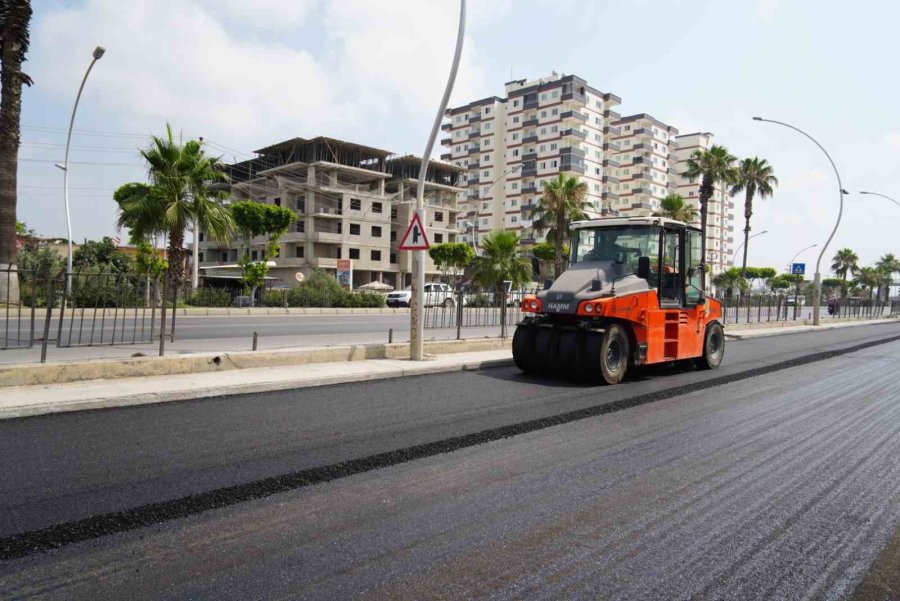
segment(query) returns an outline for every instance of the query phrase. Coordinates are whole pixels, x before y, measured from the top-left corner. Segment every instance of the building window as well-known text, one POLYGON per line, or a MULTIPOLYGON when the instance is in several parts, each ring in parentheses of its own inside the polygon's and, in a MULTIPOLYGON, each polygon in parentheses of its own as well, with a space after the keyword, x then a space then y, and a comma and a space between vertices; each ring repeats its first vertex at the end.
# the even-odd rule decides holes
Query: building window
POLYGON ((443 212, 439 211, 435 212, 434 220, 437 222, 443 222, 443 218, 444 216, 443 212))
POLYGON ((383 207, 382 203, 380 202, 373 202, 372 205, 372 212, 375 213, 382 213, 383 207))
POLYGON ((360 256, 360 250, 357 248, 350 248, 349 251, 349 258, 352 259, 356 259, 358 260, 360 256))
POLYGON ((485 164, 489 164, 491 159, 491 155, 487 154, 482 156, 482 160, 485 164))
POLYGON ((381 261, 381 251, 379 250, 373 250, 371 251, 370 252, 370 259, 373 261, 381 261))
POLYGON ((486 115, 489 115, 491 111, 491 107, 486 107, 484 111, 485 116, 486 115))
POLYGON ((342 257, 342 251, 341 247, 337 247, 336 250, 335 255, 337 259, 341 259, 342 257))
POLYGON ((435 233, 434 235, 434 239, 435 243, 442 243, 443 241, 443 234, 439 233, 435 233))
POLYGON ((519 149, 514 149, 513 152, 513 157, 518 157, 519 155, 519 149))
POLYGON ((221 253, 221 262, 228 262, 228 253, 227 251, 221 253))
POLYGON ((361 210, 361 199, 351 198, 350 201, 350 209, 353 210, 361 210))
POLYGON ((201 231, 199 233, 199 242, 203 242, 204 240, 204 233, 205 232, 201 231))
POLYGON ((391 242, 395 242, 397 239, 397 231, 395 230, 391 230, 390 235, 390 240, 391 242))
POLYGON ((295 257, 298 258, 303 258, 304 256, 304 247, 302 246, 296 246, 295 249, 295 257))
POLYGON ((304 233, 305 231, 305 221, 301 220, 295 223, 295 228, 296 232, 300 233, 304 233))
POLYGON ((550 145, 550 150, 552 151, 557 150, 558 146, 556 143, 554 143, 550 145))
POLYGON ((204 262, 204 254, 203 252, 199 252, 198 255, 198 262, 204 262))
POLYGON ((371 231, 371 235, 374 237, 382 237, 382 227, 380 226, 372 226, 371 231))
POLYGON ((555 116, 558 115, 559 111, 557 108, 553 108, 551 112, 551 115, 555 116))
POLYGON ((541 118, 546 118, 547 116, 547 112, 548 111, 544 110, 542 111, 541 112, 541 118))
POLYGON ((389 260, 391 264, 395 264, 398 262, 397 257, 397 253, 392 251, 389 255, 389 260))
POLYGON ((484 170, 482 173, 482 177, 484 178, 488 178, 490 175, 490 171, 488 170, 484 170))
POLYGON ((513 103, 513 107, 517 107, 519 106, 519 102, 518 100, 514 100, 513 103))
POLYGON ((512 216, 511 218, 511 222, 514 223, 516 223, 518 220, 517 216, 512 216))
POLYGON ((258 258, 258 252, 257 250, 253 250, 251 253, 251 260, 257 260, 258 258))
POLYGON ((350 235, 360 235, 361 231, 361 227, 360 224, 351 223, 350 226, 350 235))
POLYGON ((514 116, 512 121, 514 124, 518 124, 520 120, 519 117, 520 116, 514 116))
POLYGON ((514 132, 512 135, 512 140, 514 141, 518 140, 518 138, 519 136, 517 132, 514 132))
POLYGON ((280 197, 276 197, 274 200, 275 207, 276 206, 281 206, 282 200, 280 197))
POLYGON ((392 207, 391 210, 391 219, 395 221, 398 217, 398 211, 397 207, 392 207))

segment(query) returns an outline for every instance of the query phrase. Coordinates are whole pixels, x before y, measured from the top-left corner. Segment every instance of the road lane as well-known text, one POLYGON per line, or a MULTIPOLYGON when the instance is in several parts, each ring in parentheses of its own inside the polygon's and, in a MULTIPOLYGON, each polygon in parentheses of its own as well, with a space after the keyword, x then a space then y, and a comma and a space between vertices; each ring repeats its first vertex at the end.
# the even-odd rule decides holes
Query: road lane
POLYGON ((376 471, 0 564, 0 596, 19 598, 167 598, 574 599, 840 599, 849 596, 900 524, 900 380, 900 343, 893 343, 829 360, 376 471))
POLYGON ((769 365, 777 365, 803 355, 900 335, 900 323, 729 342, 724 367, 713 372, 661 369, 645 370, 618 387, 592 387, 569 381, 525 376, 512 367, 289 391, 206 399, 184 402, 46 416, 0 422, 0 466, 7 485, 0 488, 0 536, 46 527, 54 524, 376 454, 609 403, 769 365))

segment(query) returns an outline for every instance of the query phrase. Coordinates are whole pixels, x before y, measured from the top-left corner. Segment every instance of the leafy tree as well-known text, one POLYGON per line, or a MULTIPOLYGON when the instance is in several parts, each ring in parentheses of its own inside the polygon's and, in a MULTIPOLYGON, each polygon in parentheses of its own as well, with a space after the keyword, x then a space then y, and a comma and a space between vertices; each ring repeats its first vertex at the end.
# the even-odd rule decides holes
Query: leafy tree
POLYGON ((47 246, 38 248, 27 246, 19 251, 17 256, 18 270, 21 279, 26 280, 34 276, 41 277, 52 276, 62 272, 65 268, 65 260, 56 252, 47 246))
POLYGON ((853 284, 863 292, 867 292, 870 300, 872 297, 872 292, 875 287, 879 286, 882 280, 882 276, 878 269, 874 267, 860 267, 856 272, 854 277, 853 284))
POLYGON ((442 244, 436 244, 429 249, 429 255, 441 272, 447 277, 451 277, 454 287, 459 276, 472 261, 475 257, 475 253, 471 245, 464 243, 446 243, 442 244))
POLYGON ((133 271, 133 260, 131 256, 119 250, 109 237, 105 237, 100 241, 88 241, 77 248, 73 253, 73 267, 77 272, 82 270, 110 273, 125 274, 133 271))
MULTIPOLYGON (((32 14, 31 2, 27 0, 0 0, 0 99, 0 271, 11 269, 15 263, 17 253, 16 224, 18 150, 20 143, 21 93, 23 84, 31 86, 33 80, 20 69, 29 47, 29 24, 32 14)), ((0 277, 0 299, 19 299, 18 277, 0 277)))
POLYGON ((528 259, 523 256, 519 248, 519 237, 515 232, 507 231, 496 231, 483 238, 481 244, 482 256, 476 257, 472 267, 473 280, 482 287, 501 290, 504 281, 512 281, 512 288, 519 288, 532 280, 532 270, 528 259))
POLYGON ((835 291, 841 291, 842 296, 844 293, 845 282, 839 278, 826 278, 822 280, 821 284, 824 295, 829 297, 834 295, 835 291))
POLYGON ((858 255, 851 249, 845 248, 837 251, 832 260, 832 269, 837 276, 840 277, 844 284, 842 289, 846 295, 847 288, 846 284, 849 274, 855 274, 858 269, 858 255))
POLYGON ((749 242, 751 228, 750 221, 752 216, 754 195, 764 199, 772 195, 775 187, 777 187, 778 181, 774 175, 772 168, 765 159, 754 157, 743 159, 738 166, 736 175, 731 188, 731 195, 735 195, 741 191, 745 192, 744 214, 745 221, 742 268, 746 273, 749 242))
POLYGON ((564 249, 571 236, 571 221, 586 219, 587 200, 587 184, 576 177, 560 173, 555 180, 542 182, 544 192, 530 215, 533 222, 533 229, 540 234, 547 230, 547 240, 555 245, 554 263, 555 267, 555 277, 559 277, 562 272, 566 257, 564 249))
POLYGON ((774 290, 784 290, 789 289, 801 281, 803 276, 790 274, 781 274, 769 279, 769 286, 774 290))
POLYGON ((688 202, 679 194, 669 194, 660 202, 660 210, 653 214, 656 216, 664 217, 687 223, 691 223, 697 218, 697 210, 692 204, 688 202))
POLYGON ((744 292, 749 291, 749 282, 742 276, 741 269, 734 267, 715 275, 712 280, 713 284, 719 288, 725 289, 727 297, 731 297, 735 289, 744 292))
POLYGON ((706 281, 706 262, 707 258, 706 247, 708 208, 708 204, 714 193, 716 183, 726 186, 733 184, 737 177, 737 170, 734 165, 736 158, 728 152, 727 147, 714 145, 709 149, 695 152, 688 160, 686 170, 682 175, 693 182, 700 178, 699 197, 702 238, 701 255, 703 259, 701 266, 704 274, 703 278, 704 286, 706 281))
POLYGON ((279 256, 278 242, 287 231, 295 218, 295 213, 287 208, 250 201, 242 201, 230 205, 230 211, 234 223, 243 240, 245 246, 244 253, 239 263, 242 268, 242 282, 251 289, 251 298, 255 298, 256 289, 264 284, 269 270, 268 261, 279 256), (257 262, 250 259, 250 247, 252 239, 264 235, 267 239, 261 259, 257 262))
MULTIPOLYGON (((555 244, 545 242, 534 245, 531 249, 532 255, 537 258, 541 267, 540 270, 543 277, 543 274, 547 273, 546 267, 554 264, 555 260, 556 252, 555 244)), ((570 256, 570 246, 566 244, 563 248, 563 253, 566 257, 570 256)))

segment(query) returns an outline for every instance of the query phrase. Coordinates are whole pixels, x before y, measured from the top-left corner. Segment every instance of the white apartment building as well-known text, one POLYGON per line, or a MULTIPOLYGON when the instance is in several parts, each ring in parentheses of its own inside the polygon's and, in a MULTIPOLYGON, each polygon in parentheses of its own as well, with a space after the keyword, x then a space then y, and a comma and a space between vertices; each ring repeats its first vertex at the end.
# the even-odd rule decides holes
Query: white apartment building
MULTIPOLYGON (((407 253, 398 251, 397 247, 411 216, 409 185, 411 169, 417 174, 420 159, 413 157, 394 157, 388 151, 323 137, 310 139, 296 138, 255 151, 259 157, 229 166, 232 184, 231 201, 251 200, 289 208, 298 214, 291 230, 280 241, 279 255, 269 273, 272 283, 293 284, 317 268, 335 273, 338 259, 351 259, 354 287, 380 280, 399 289, 410 282, 411 263, 407 253)), ((463 169, 431 162, 426 177, 426 219, 432 241, 456 241, 457 199, 464 189, 459 186, 463 169)), ((224 245, 205 239, 201 231, 199 242, 199 263, 202 276, 208 281, 239 280, 240 272, 237 262, 243 252, 240 241, 224 245)), ((250 241, 249 252, 252 260, 261 259, 266 242, 263 237, 250 241)), ((430 261, 426 265, 426 277, 435 281, 441 275, 430 261)))
MULTIPOLYGON (((474 226, 475 237, 501 229, 519 231, 526 246, 544 239, 532 229, 530 215, 542 191, 541 182, 554 179, 559 173, 573 173, 587 184, 590 213, 598 215, 604 212, 604 173, 609 166, 608 141, 611 120, 618 117, 611 109, 621 101, 617 96, 599 91, 576 75, 555 75, 537 80, 517 80, 506 83, 506 97, 489 97, 447 111, 448 122, 441 128, 450 134, 441 143, 447 150, 441 158, 467 170, 469 186, 462 206, 465 228, 474 226)), ((462 239, 472 241, 471 229, 466 229, 462 239)))
MULTIPOLYGON (((733 267, 735 209, 734 201, 720 183, 716 183, 714 193, 708 204, 707 243, 707 263, 711 274, 716 274, 733 267)), ((677 146, 675 151, 676 187, 675 191, 696 207, 699 215, 699 179, 693 182, 681 175, 687 168, 687 161, 693 153, 711 148, 713 144, 713 134, 707 132, 703 133, 698 132, 676 136, 677 146)), ((699 226, 699 216, 695 224, 699 226)))
POLYGON ((676 191, 676 176, 675 153, 678 130, 645 113, 618 118, 613 124, 611 135, 613 159, 617 165, 610 169, 608 185, 617 198, 610 200, 609 208, 620 215, 631 216, 649 215, 659 210, 661 201, 669 194, 676 191))

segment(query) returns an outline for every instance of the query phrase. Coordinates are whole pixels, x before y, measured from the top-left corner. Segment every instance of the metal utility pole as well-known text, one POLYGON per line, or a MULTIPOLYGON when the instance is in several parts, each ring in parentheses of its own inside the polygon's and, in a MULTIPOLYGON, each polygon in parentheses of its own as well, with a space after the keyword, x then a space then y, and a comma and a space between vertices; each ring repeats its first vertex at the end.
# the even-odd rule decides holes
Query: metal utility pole
MULTIPOLYGON (((466 10, 466 0, 460 0, 460 14, 456 47, 449 77, 422 159, 417 185, 416 206, 416 213, 423 226, 426 222, 424 199, 425 178, 432 151, 455 81, 461 56, 464 38, 466 10)), ((410 360, 420 361, 424 359, 424 324, 421 318, 424 307, 425 261, 425 250, 415 250, 414 255, 414 276, 412 280, 412 303, 410 315, 410 360)))
POLYGON ((839 173, 831 157, 822 145, 814 138, 799 128, 783 122, 767 119, 756 116, 752 120, 778 124, 794 130, 808 138, 819 147, 828 159, 836 175, 839 191, 839 210, 835 226, 824 245, 818 257, 814 276, 813 325, 820 325, 821 293, 821 275, 820 268, 822 259, 840 224, 843 210, 843 196, 850 193, 843 189, 839 173))
POLYGON ((73 249, 70 210, 68 186, 68 161, 71 139, 75 117, 81 95, 88 77, 94 65, 105 54, 105 49, 98 45, 93 52, 93 58, 84 76, 78 91, 70 120, 66 145, 64 163, 54 165, 64 171, 64 197, 67 231, 68 244, 66 289, 70 289, 71 276, 73 269, 72 261, 73 255, 73 249))

